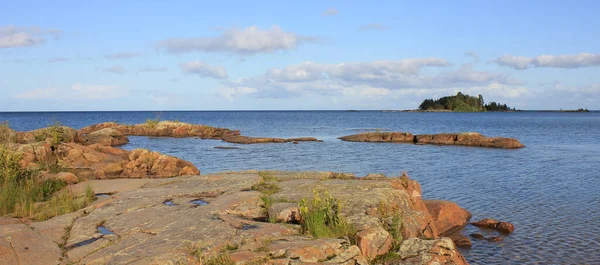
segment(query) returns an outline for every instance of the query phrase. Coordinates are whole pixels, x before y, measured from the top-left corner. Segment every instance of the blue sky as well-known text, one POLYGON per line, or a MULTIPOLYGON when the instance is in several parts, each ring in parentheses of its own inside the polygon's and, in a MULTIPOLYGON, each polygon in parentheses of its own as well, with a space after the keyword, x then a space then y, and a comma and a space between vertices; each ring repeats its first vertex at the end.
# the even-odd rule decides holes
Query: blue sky
POLYGON ((425 98, 434 98, 457 93, 482 94, 487 101, 499 101, 521 109, 600 109, 600 21, 597 17, 599 1, 472 1, 96 1, 60 1, 54 2, 0 1, 0 111, 95 110, 230 110, 295 109, 414 109, 425 98))

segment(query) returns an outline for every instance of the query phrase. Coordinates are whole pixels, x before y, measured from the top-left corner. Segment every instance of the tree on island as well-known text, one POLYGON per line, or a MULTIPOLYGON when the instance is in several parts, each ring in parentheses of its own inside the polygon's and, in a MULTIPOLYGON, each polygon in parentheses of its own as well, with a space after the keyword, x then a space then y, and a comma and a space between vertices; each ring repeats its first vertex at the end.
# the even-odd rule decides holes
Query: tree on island
POLYGON ((442 110, 446 110, 458 112, 474 112, 497 111, 508 111, 515 110, 514 108, 510 108, 505 104, 503 104, 492 102, 486 105, 481 94, 476 97, 470 96, 459 92, 454 96, 448 96, 437 99, 426 99, 419 105, 419 110, 429 111, 442 110))

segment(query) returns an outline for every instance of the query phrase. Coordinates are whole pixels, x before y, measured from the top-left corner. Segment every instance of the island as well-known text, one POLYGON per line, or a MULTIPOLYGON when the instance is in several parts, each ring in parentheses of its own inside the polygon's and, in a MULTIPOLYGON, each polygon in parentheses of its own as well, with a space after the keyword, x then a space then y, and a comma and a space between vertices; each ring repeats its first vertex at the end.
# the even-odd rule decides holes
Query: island
POLYGON ((508 105, 495 102, 490 102, 489 104, 485 104, 483 97, 480 93, 477 97, 472 96, 459 92, 454 96, 448 96, 437 99, 425 99, 419 106, 418 111, 437 111, 460 112, 475 112, 498 111, 516 111, 516 109, 508 106, 508 105))

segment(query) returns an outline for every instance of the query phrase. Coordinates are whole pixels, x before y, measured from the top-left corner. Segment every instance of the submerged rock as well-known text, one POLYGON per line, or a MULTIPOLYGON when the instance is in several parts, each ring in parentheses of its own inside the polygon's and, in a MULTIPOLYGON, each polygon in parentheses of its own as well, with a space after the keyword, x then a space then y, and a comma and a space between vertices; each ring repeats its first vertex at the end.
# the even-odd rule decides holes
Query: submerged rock
POLYGON ((500 221, 490 218, 486 218, 481 220, 480 221, 471 223, 473 225, 479 227, 494 229, 498 231, 503 233, 508 234, 512 233, 515 230, 514 225, 508 222, 504 222, 500 221))
POLYGON ((456 145, 477 147, 500 148, 521 148, 525 146, 516 139, 512 138, 496 137, 487 137, 480 134, 472 132, 460 133, 438 134, 432 134, 414 135, 410 133, 402 132, 370 132, 368 133, 364 133, 340 137, 339 139, 344 141, 359 142, 386 142, 407 143, 424 144, 447 145, 456 145))

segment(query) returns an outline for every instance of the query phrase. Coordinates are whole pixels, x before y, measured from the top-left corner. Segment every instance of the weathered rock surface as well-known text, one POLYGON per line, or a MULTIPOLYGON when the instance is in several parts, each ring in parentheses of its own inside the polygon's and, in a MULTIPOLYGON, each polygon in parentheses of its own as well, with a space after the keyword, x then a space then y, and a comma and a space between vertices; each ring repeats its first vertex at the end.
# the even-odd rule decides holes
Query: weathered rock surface
POLYGON ((448 201, 434 200, 423 200, 432 217, 438 230, 439 236, 445 236, 450 234, 462 228, 467 225, 472 215, 466 210, 457 205, 456 203, 448 201))
POLYGON ((414 135, 410 133, 400 132, 370 132, 340 137, 339 139, 344 141, 361 142, 388 142, 405 143, 424 144, 447 145, 456 145, 477 147, 500 148, 521 148, 525 146, 516 139, 512 138, 496 137, 487 137, 480 134, 472 132, 462 133, 436 134, 432 134, 414 135))
MULTIPOLYGON (((245 171, 213 174, 200 176, 187 176, 165 179, 114 179, 85 181, 69 187, 74 193, 83 193, 88 185, 97 193, 109 194, 82 210, 28 226, 12 219, 5 222, 22 230, 18 233, 34 233, 19 238, 23 246, 37 249, 35 261, 22 259, 23 255, 10 249, 9 238, 15 246, 15 231, 0 229, 0 257, 8 262, 19 259, 20 264, 38 264, 42 259, 49 264, 201 264, 199 257, 209 257, 224 252, 241 265, 252 261, 256 264, 293 264, 310 263, 333 264, 368 264, 367 260, 388 252, 395 239, 383 226, 383 219, 393 215, 420 216, 419 220, 404 228, 407 235, 423 236, 423 231, 436 226, 420 196, 420 188, 414 180, 389 178, 373 180, 361 180, 357 178, 340 178, 330 172, 271 172, 245 171), (291 220, 289 212, 303 198, 312 198, 314 190, 326 190, 341 203, 343 216, 356 227, 356 244, 352 244, 350 238, 316 238, 302 234, 299 225, 284 223, 271 223, 264 221, 274 214, 282 221, 291 220), (279 191, 270 196, 274 203, 266 210, 262 198, 266 195, 251 189, 265 180, 265 173, 280 181, 271 183, 280 187, 279 191), (63 246, 66 252, 62 256, 59 246, 63 246), (202 203, 192 204, 200 199, 202 203)), ((405 237, 399 252, 403 262, 423 261, 425 265, 437 261, 459 262, 461 257, 452 243, 443 240, 413 242, 405 237)), ((73 161, 85 159, 77 150, 88 151, 84 148, 61 150, 73 153, 73 161)), ((143 155, 129 153, 125 155, 141 157, 143 155)))
POLYGON ((415 238, 411 238, 403 241, 397 254, 400 256, 400 260, 387 263, 390 264, 407 264, 405 265, 414 264, 426 264, 430 265, 439 264, 453 264, 457 265, 468 264, 467 262, 455 246, 451 239, 447 238, 442 238, 435 240, 427 240, 415 238))
POLYGON ((198 137, 204 139, 215 139, 222 140, 226 142, 241 144, 274 143, 281 143, 307 141, 319 141, 318 139, 309 137, 301 138, 274 138, 256 137, 242 136, 239 131, 222 128, 178 122, 166 121, 162 121, 155 124, 143 123, 145 124, 127 125, 120 124, 113 122, 107 122, 86 127, 79 130, 79 134, 90 134, 94 132, 108 128, 116 130, 124 135, 139 136, 174 137, 198 137))
POLYGON ((88 134, 83 136, 82 143, 85 145, 89 145, 96 144, 100 145, 117 146, 123 145, 128 143, 129 139, 119 131, 113 128, 105 128, 100 130, 92 132, 88 134))
POLYGON ((508 222, 499 221, 494 219, 488 218, 487 218, 480 220, 481 221, 470 223, 473 225, 478 227, 482 227, 486 228, 495 229, 500 232, 507 234, 509 234, 513 232, 515 228, 514 229, 514 225, 508 222))
POLYGON ((76 130, 72 128, 65 126, 53 126, 51 127, 43 128, 27 132, 17 132, 17 143, 25 144, 39 142, 43 141, 66 142, 79 142, 79 136, 76 130))

